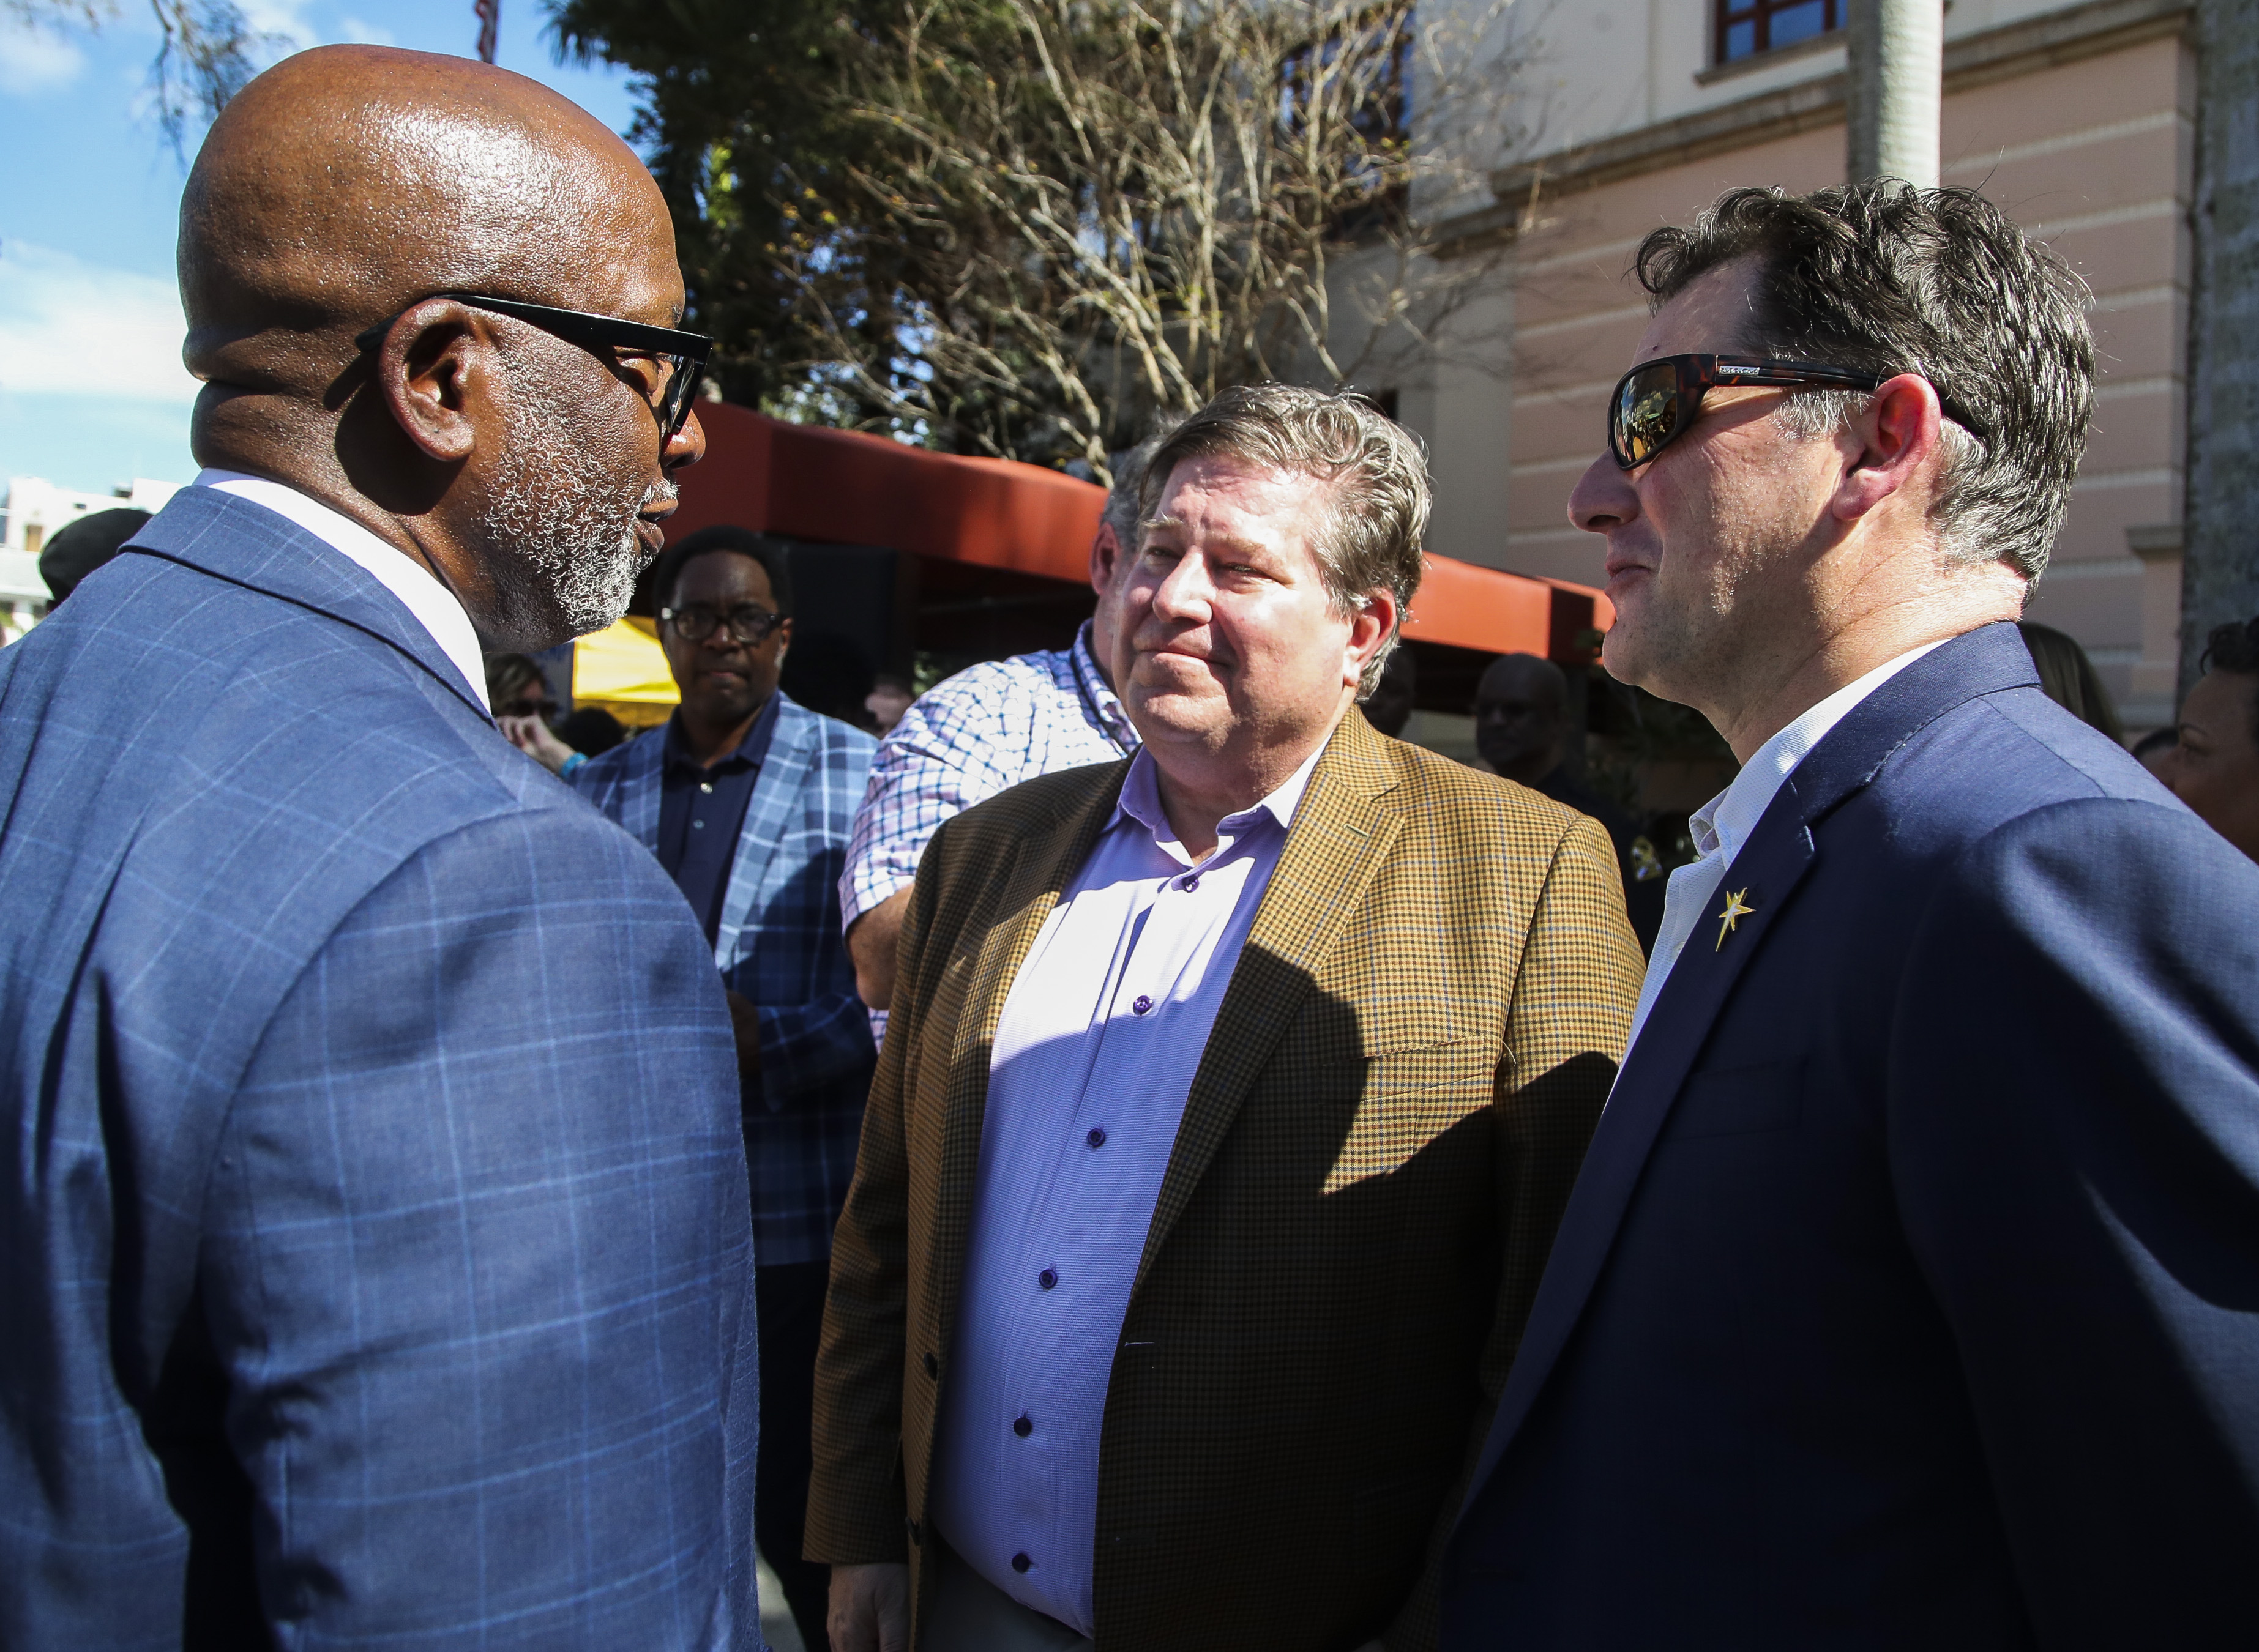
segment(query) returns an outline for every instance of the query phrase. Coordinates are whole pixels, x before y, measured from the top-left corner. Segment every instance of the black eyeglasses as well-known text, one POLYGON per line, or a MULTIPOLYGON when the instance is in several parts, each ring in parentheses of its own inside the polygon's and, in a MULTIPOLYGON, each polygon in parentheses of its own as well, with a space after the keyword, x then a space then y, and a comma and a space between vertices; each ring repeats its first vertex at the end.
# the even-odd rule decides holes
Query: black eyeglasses
POLYGON ((725 625, 731 638, 758 647, 783 623, 785 616, 747 603, 730 609, 726 615, 708 607, 695 606, 680 609, 663 607, 659 611, 659 619, 673 625, 685 639, 695 643, 705 641, 725 625))
MULTIPOLYGON (((580 312, 473 293, 449 290, 426 295, 424 298, 444 298, 523 321, 601 356, 611 352, 649 357, 666 369, 652 408, 665 444, 679 433, 686 421, 715 342, 706 336, 587 312, 580 312)), ((356 347, 366 352, 378 345, 406 308, 355 337, 356 347)))

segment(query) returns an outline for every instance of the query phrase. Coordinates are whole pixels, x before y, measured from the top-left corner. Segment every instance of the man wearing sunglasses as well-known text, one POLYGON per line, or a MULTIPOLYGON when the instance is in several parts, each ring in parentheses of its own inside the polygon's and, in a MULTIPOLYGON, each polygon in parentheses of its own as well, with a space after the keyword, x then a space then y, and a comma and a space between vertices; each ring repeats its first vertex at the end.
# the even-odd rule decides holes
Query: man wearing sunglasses
POLYGON ((666 205, 635 154, 588 115, 532 82, 475 62, 367 46, 300 53, 249 83, 216 121, 185 189, 179 251, 201 474, 0 665, 0 1061, 12 1154, 0 1200, 0 1646, 725 1648, 759 1643, 752 1523, 757 1419, 748 1193, 729 1015, 699 927, 649 855, 515 752, 492 723, 481 652, 537 651, 616 619, 702 441, 688 402, 700 344, 672 330, 684 300, 666 205))
POLYGON ((1610 673, 1708 715, 1743 766, 1692 822, 1700 859, 1673 874, 1627 1054, 1558 1235, 1444 1564, 1447 1648, 2206 1646, 2242 1641, 2259 1610, 2259 872, 2211 836, 2120 747, 2048 700, 2014 624, 2062 523, 2092 402, 2092 355, 2077 278, 1977 195, 1885 183, 1807 195, 1733 190, 1689 227, 1650 235, 1635 262, 1655 315, 1609 406, 1608 447, 1574 488, 1571 520, 1607 540, 1610 673))

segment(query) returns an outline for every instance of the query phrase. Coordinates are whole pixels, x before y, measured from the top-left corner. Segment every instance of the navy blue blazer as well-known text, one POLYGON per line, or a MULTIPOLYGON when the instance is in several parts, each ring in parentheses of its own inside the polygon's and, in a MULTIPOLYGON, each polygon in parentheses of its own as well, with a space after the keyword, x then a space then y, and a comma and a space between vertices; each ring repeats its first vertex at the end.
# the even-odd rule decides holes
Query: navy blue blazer
POLYGON ((246 501, 192 487, 0 662, 0 1065, 8 1112, 0 1205, 0 1647, 131 1648, 294 1646, 758 1648, 751 1513, 757 1418, 747 1200, 730 1022, 700 929, 647 852, 502 739, 438 646, 379 581, 285 519, 246 501))
POLYGON ((2045 699, 2015 629, 1996 624, 1950 642, 1901 672, 1848 716, 1789 778, 1724 879, 1756 911, 1727 933, 1714 918, 1689 941, 1622 1071, 1574 1191, 1444 1565, 1445 1648, 2113 1648, 2246 1644, 2259 1632, 2259 872, 2153 782, 2129 756, 2045 699))

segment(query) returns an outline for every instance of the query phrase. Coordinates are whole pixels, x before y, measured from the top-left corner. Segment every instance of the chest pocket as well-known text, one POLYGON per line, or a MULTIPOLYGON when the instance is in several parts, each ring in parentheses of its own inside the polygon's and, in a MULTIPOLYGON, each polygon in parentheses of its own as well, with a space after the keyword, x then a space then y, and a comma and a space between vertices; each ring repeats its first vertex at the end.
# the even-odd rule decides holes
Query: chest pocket
POLYGON ((1671 1109, 1659 1140, 1664 1143, 1790 1130, 1800 1121, 1805 1060, 1800 1057, 1787 1060, 1700 1072, 1689 1077, 1671 1109))
POLYGON ((1322 1189, 1327 1194, 1401 1167, 1432 1140, 1493 1100, 1498 1055, 1486 1040, 1464 1038, 1373 1052, 1365 1057, 1356 1113, 1322 1189))

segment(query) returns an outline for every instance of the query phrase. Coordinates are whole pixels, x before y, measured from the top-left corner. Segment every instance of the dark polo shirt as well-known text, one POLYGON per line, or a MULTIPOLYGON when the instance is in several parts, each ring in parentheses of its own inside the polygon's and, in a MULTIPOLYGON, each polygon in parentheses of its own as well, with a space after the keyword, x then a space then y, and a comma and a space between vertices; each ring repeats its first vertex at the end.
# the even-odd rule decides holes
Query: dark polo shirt
POLYGON ((681 736, 679 711, 666 727, 657 856, 701 921, 709 943, 716 936, 746 810, 777 722, 779 698, 773 692, 738 746, 707 768, 692 758, 681 736))

